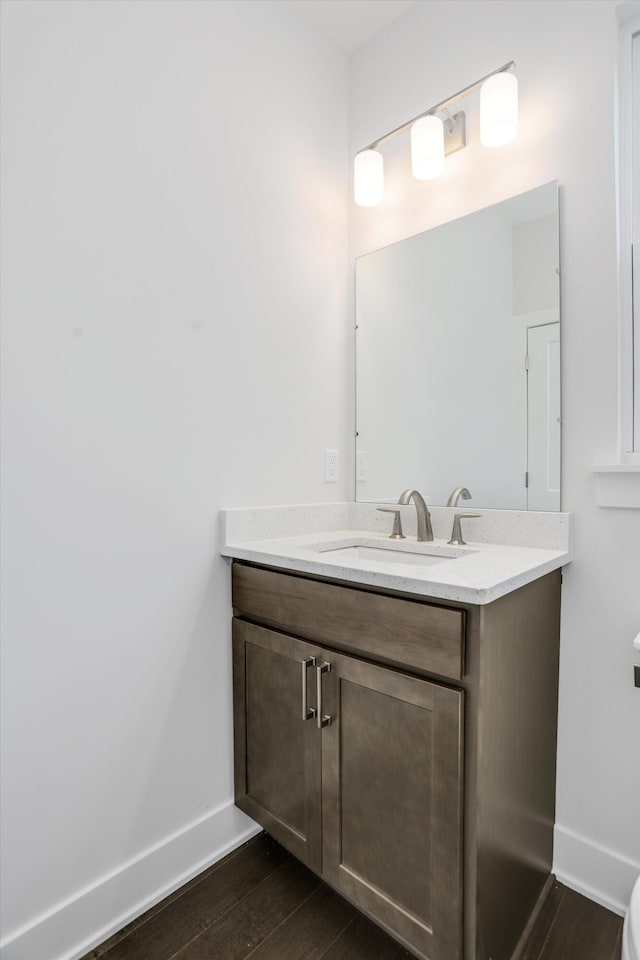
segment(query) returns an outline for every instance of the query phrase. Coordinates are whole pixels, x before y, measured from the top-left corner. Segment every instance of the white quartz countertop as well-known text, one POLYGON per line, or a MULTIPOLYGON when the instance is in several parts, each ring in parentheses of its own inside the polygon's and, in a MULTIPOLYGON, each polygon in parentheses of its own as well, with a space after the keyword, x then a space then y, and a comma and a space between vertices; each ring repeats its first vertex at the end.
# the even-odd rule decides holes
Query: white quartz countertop
POLYGON ((474 538, 472 521, 467 522, 466 534, 469 538, 464 546, 449 546, 439 530, 446 526, 448 536, 454 509, 433 508, 434 541, 418 543, 411 527, 411 506, 405 508, 407 535, 401 542, 388 537, 389 517, 375 512, 375 505, 349 505, 336 504, 289 508, 260 508, 249 511, 230 510, 221 512, 222 556, 298 572, 436 598, 478 604, 486 604, 570 562, 567 514, 530 514, 518 525, 514 511, 477 511, 492 516, 487 518, 484 527, 492 530, 497 539, 509 538, 508 525, 519 526, 510 538, 523 540, 522 527, 529 526, 531 543, 488 543, 474 538), (509 514, 502 529, 495 514, 509 514), (355 526, 353 520, 369 520, 364 528, 355 526), (546 525, 544 517, 553 518, 546 525))

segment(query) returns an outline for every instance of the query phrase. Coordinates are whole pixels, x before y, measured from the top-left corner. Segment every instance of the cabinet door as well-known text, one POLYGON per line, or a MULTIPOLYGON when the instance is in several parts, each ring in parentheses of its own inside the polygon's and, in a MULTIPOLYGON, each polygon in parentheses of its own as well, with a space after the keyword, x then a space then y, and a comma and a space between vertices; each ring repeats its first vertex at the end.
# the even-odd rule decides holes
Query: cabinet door
POLYGON ((321 868, 321 736, 315 718, 315 671, 313 667, 316 648, 294 638, 235 619, 233 623, 235 774, 236 804, 302 861, 318 872, 321 868), (303 720, 303 698, 308 701, 303 720))
POLYGON ((323 731, 323 875, 337 889, 417 953, 432 960, 457 960, 461 955, 462 919, 461 865, 462 829, 462 692, 349 657, 327 654, 331 667, 323 676, 322 714, 332 717, 323 731))

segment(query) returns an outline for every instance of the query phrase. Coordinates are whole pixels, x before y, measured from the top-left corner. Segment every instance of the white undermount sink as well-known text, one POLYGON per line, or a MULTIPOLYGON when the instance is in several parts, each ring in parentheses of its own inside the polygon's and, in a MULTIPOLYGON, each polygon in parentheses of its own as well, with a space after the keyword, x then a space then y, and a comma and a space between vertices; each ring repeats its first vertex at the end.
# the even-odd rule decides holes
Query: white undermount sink
POLYGON ((321 555, 323 559, 338 563, 345 562, 350 564, 360 562, 377 565, 402 564, 423 567, 452 560, 474 551, 461 550, 456 548, 434 544, 413 543, 409 546, 392 542, 381 544, 364 543, 360 541, 345 541, 340 543, 315 544, 311 549, 321 555))

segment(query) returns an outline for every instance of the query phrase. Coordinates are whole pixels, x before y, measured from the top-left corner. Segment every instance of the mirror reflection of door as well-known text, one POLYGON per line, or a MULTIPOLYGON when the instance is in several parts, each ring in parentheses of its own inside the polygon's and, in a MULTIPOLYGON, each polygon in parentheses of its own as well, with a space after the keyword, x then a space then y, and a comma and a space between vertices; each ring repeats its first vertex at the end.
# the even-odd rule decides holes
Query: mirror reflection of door
POLYGON ((527 328, 527 471, 528 475, 527 496, 527 507, 534 510, 553 511, 560 509, 560 442, 561 420, 560 397, 560 326, 558 322, 527 328))

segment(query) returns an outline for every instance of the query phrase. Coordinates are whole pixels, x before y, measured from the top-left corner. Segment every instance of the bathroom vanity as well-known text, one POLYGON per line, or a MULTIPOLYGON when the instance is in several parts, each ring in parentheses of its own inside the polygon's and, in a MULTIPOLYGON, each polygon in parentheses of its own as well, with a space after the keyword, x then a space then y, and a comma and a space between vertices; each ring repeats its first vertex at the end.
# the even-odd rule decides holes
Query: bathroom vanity
MULTIPOLYGON (((439 561, 408 560, 409 572, 392 556, 365 570, 366 560, 328 556, 367 537, 349 530, 337 536, 335 530, 304 537, 225 543, 223 554, 235 557, 232 569, 236 803, 289 850, 417 956, 431 960, 512 960, 549 883, 553 841, 561 564, 569 559, 568 549, 503 547, 520 571, 503 585, 465 586, 464 566, 499 567, 500 546, 475 544, 454 556, 440 540, 431 547, 439 561), (526 553, 534 566, 524 571, 526 553)), ((406 553, 418 553, 428 545, 407 543, 406 553)), ((389 548, 381 536, 376 547, 369 550, 389 548)))
POLYGON ((556 512, 560 504, 560 346, 558 184, 551 183, 360 257, 356 263, 356 503, 222 511, 222 552, 232 564, 236 803, 283 845, 423 960, 518 960, 528 928, 549 887, 553 852, 561 567, 569 561, 568 515, 556 512), (486 510, 454 527, 455 510, 432 505, 470 498, 475 502, 510 509, 486 510), (417 491, 402 490, 408 478, 425 478, 431 517, 417 491))

